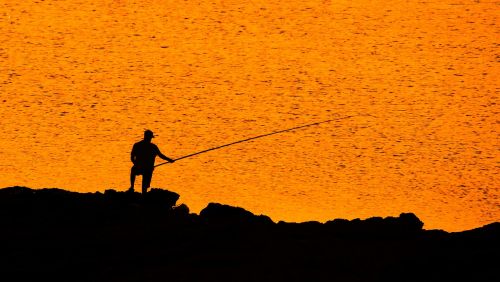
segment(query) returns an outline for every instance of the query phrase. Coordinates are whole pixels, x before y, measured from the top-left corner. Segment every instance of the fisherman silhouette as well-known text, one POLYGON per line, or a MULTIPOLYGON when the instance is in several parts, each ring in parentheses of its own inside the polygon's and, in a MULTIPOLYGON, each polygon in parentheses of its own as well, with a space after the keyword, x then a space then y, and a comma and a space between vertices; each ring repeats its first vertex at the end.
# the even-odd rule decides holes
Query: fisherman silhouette
POLYGON ((169 162, 173 162, 176 160, 169 158, 161 153, 159 149, 155 144, 151 143, 152 138, 154 138, 154 133, 150 130, 146 130, 144 133, 144 139, 134 144, 131 153, 131 160, 134 164, 131 170, 130 179, 131 185, 128 191, 133 193, 136 175, 142 175, 142 193, 145 194, 150 186, 151 181, 154 168, 155 159, 157 155, 158 156, 163 159, 169 162))

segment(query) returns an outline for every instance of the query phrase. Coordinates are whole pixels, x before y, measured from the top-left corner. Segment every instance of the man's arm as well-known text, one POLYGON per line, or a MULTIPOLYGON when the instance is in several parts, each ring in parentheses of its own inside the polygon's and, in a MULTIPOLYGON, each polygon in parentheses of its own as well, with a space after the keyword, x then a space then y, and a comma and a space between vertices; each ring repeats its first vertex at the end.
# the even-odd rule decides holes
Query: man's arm
POLYGON ((167 161, 172 163, 176 161, 168 157, 161 153, 158 147, 156 147, 157 149, 157 155, 161 158, 167 161))
POLYGON ((134 145, 131 151, 131 159, 132 163, 134 163, 135 165, 136 157, 136 146, 134 145))

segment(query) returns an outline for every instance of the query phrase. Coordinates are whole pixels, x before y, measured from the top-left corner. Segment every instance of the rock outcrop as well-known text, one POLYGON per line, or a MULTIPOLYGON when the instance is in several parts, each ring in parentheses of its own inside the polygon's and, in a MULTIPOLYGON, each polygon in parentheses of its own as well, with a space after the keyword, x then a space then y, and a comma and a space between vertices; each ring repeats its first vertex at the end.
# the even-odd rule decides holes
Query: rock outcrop
POLYGON ((498 258, 500 251, 500 223, 495 223, 473 230, 454 233, 423 229, 423 224, 414 214, 404 213, 397 217, 358 219, 353 220, 337 219, 325 223, 313 222, 293 223, 281 222, 275 223, 266 215, 256 215, 242 208, 212 203, 202 210, 199 215, 190 213, 186 205, 176 205, 180 195, 161 189, 153 189, 146 195, 108 190, 103 193, 79 193, 56 189, 31 189, 24 187, 0 188, 0 239, 1 244, 0 269, 1 281, 249 281, 499 281, 498 258))

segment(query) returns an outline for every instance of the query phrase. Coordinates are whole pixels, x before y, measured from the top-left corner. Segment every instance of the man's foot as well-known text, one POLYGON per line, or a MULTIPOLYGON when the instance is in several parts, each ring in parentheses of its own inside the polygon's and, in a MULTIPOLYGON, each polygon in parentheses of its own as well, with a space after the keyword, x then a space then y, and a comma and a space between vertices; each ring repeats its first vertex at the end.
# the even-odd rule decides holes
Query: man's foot
POLYGON ((132 187, 131 187, 125 192, 132 193, 134 192, 134 188, 132 187))

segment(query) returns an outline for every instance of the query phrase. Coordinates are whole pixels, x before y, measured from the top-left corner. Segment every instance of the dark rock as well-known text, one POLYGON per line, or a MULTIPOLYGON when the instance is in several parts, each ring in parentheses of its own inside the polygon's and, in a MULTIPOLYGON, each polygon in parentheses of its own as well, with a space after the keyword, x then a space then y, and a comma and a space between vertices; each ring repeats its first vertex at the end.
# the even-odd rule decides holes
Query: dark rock
POLYGON ((160 207, 164 207, 171 208, 175 205, 180 196, 177 193, 166 190, 159 189, 155 188, 154 188, 147 192, 144 198, 149 205, 155 205, 160 207))
POLYGON ((401 213, 399 217, 399 219, 398 223, 405 232, 417 232, 421 231, 424 225, 424 224, 415 214, 411 213, 401 213))
POLYGON ((482 227, 460 232, 454 232, 450 234, 451 236, 456 237, 460 237, 473 239, 490 240, 494 240, 500 238, 500 222, 493 222, 495 223, 488 224, 482 227))
POLYGON ((268 216, 257 216, 243 208, 211 203, 198 215, 190 213, 186 205, 174 206, 180 195, 166 190, 153 189, 145 195, 133 192, 122 192, 109 189, 102 193, 78 193, 55 189, 43 189, 35 190, 24 187, 0 188, 0 229, 2 281, 218 281, 500 281, 498 269, 498 255, 500 251, 500 223, 494 223, 469 231, 450 233, 438 230, 424 231, 422 222, 412 213, 404 213, 397 217, 346 220, 336 219, 323 224, 315 221, 296 223, 281 222, 274 224, 268 216))
POLYGON ((403 213, 398 217, 388 217, 384 218, 380 217, 374 217, 363 220, 355 219, 351 221, 343 219, 334 219, 336 220, 326 222, 325 225, 330 231, 342 235, 351 235, 367 237, 379 236, 387 237, 412 236, 418 234, 422 231, 423 223, 413 213, 403 213))
POLYGON ((211 203, 200 212, 200 218, 210 224, 225 225, 240 225, 269 224, 273 224, 273 221, 268 217, 263 215, 257 216, 250 212, 240 207, 232 207, 232 206, 215 203, 211 203))
POLYGON ((0 196, 3 199, 11 197, 29 197, 34 195, 34 190, 26 187, 16 186, 12 187, 9 187, 1 189, 0 190, 0 196))
POLYGON ((173 214, 177 216, 188 216, 189 214, 189 207, 187 205, 183 204, 180 205, 173 208, 173 214))

